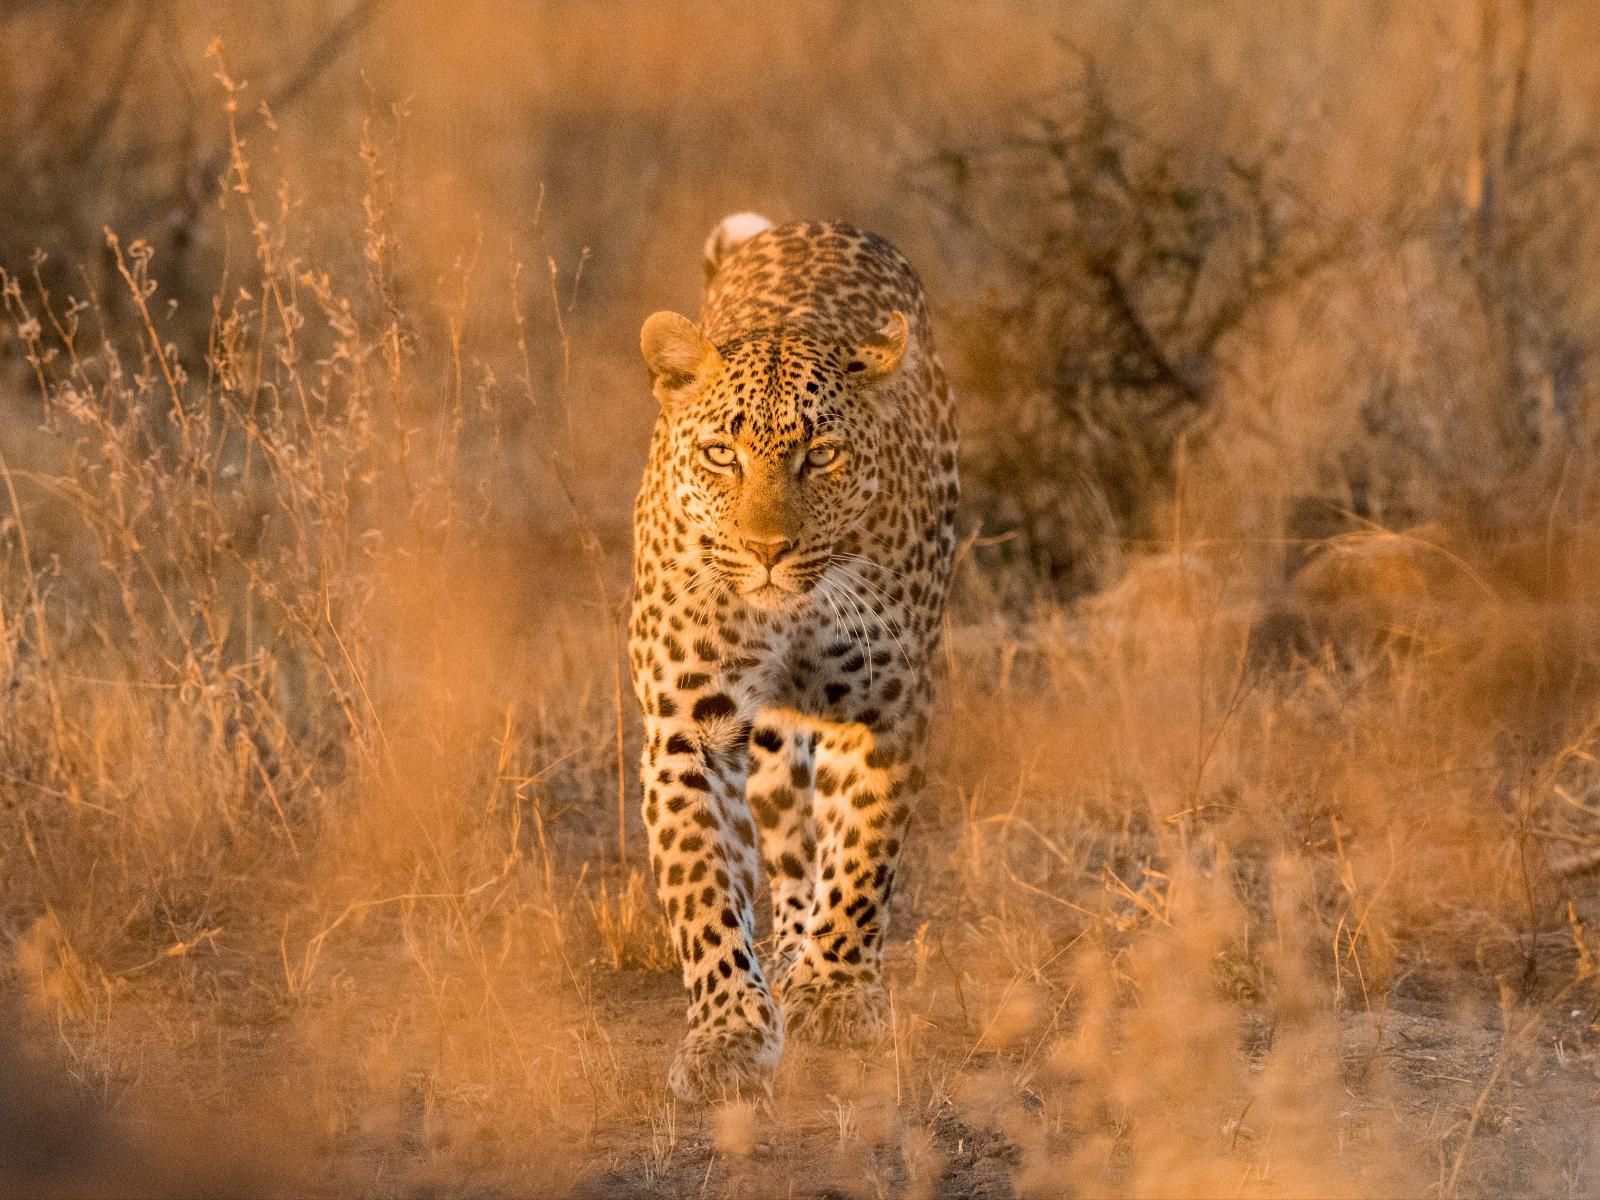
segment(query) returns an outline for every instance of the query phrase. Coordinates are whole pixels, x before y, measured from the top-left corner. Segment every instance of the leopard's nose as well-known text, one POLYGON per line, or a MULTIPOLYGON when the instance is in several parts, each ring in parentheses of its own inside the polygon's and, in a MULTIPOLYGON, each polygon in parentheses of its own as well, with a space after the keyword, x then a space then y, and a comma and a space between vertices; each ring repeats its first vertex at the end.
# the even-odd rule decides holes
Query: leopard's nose
POLYGON ((792 549, 793 543, 791 539, 781 536, 772 538, 744 538, 744 548, 768 568, 775 566, 785 553, 792 549))

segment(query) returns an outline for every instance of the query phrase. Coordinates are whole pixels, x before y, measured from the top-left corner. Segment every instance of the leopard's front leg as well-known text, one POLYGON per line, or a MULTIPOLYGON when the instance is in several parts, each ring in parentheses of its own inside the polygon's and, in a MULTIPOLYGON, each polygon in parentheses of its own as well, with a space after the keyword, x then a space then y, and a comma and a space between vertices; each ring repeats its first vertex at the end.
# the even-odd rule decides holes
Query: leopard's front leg
POLYGON ((772 942, 768 963, 769 979, 774 988, 800 954, 812 908, 816 835, 812 806, 812 734, 773 712, 763 712, 750 741, 754 769, 747 785, 750 808, 759 828, 765 869, 771 894, 772 942))
POLYGON ((912 809, 925 786, 923 755, 932 691, 924 678, 908 687, 896 702, 873 714, 870 722, 844 722, 824 726, 817 748, 815 808, 819 834, 813 904, 799 957, 780 983, 781 1002, 789 1031, 804 1038, 853 1044, 873 1042, 888 1031, 889 1011, 883 968, 883 952, 896 867, 912 809))
POLYGON ((729 696, 711 689, 677 704, 658 705, 647 719, 642 763, 643 807, 657 887, 689 995, 689 1030, 669 1072, 669 1085, 680 1098, 693 1101, 769 1088, 783 1046, 782 1016, 772 998, 753 945, 755 928, 753 901, 757 879, 756 835, 744 794, 749 761, 743 739, 749 726, 737 723, 729 696), (673 710, 670 716, 659 715, 662 706, 673 710))

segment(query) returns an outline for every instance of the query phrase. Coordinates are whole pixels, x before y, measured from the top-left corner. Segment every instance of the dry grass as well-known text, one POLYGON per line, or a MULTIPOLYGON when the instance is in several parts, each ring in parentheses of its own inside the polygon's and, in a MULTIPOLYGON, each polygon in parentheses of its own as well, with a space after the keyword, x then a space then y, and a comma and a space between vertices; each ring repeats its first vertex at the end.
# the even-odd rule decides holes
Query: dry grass
MULTIPOLYGON (((1597 1185, 1600 902, 1600 537, 1592 472, 1597 388, 1581 353, 1572 380, 1471 351, 1516 290, 1481 291, 1438 229, 1392 225, 1486 170, 1457 95, 1473 95, 1484 29, 1449 6, 1410 17, 1329 4, 1283 14, 1193 6, 931 7, 895 26, 835 3, 794 4, 759 27, 720 11, 565 3, 519 21, 485 0, 449 19, 401 6, 377 18, 320 95, 268 122, 201 33, 267 61, 277 38, 224 7, 208 30, 180 5, 148 35, 183 62, 225 172, 220 204, 171 276, 161 231, 112 225, 96 265, 7 261, 0 361, 0 873, 0 1193, 22 1195, 1592 1195, 1597 1185), (946 144, 990 137, 1081 51, 1105 65, 1118 101, 1166 144, 1208 136, 1231 154, 1280 109, 1313 116, 1282 167, 1331 219, 1377 230, 1315 283, 1273 294, 1217 350, 1213 419, 1184 438, 1136 539, 1109 546, 1110 586, 1070 604, 1010 555, 1010 529, 978 528, 964 551, 949 629, 935 793, 918 817, 894 913, 892 1039, 865 1056, 792 1047, 771 1109, 685 1110, 664 1088, 682 1004, 643 862, 631 783, 637 733, 616 639, 627 586, 624 518, 652 410, 631 350, 639 312, 691 304, 699 236, 727 208, 844 214, 884 229, 928 269, 978 446, 992 462, 1022 378, 973 335, 1004 272, 904 188, 899 168, 946 144), (1548 426, 1507 442, 1527 374, 1548 426)), ((1541 16, 1543 102, 1571 141, 1594 83, 1582 6, 1553 4, 1541 16)), ((1586 336, 1600 288, 1578 276, 1540 317, 1586 336)), ((106 145, 131 143, 145 109, 119 115, 106 145)), ((290 16, 321 29, 337 14, 309 1, 290 16)))

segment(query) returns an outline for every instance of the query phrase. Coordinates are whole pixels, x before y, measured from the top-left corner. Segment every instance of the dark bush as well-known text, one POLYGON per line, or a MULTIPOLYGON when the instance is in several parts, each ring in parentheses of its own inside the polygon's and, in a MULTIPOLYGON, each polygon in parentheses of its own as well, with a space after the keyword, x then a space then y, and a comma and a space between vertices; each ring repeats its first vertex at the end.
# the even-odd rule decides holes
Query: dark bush
POLYGON ((1114 569, 1126 540, 1147 535, 1152 503, 1167 490, 1180 440, 1203 425, 1211 410, 1222 345, 1264 298, 1302 280, 1333 256, 1340 242, 1321 228, 1309 206, 1273 173, 1273 151, 1245 162, 1210 147, 1175 147, 1156 142, 1114 111, 1092 64, 1078 78, 1027 115, 1017 132, 971 146, 945 150, 913 167, 913 184, 924 197, 985 247, 1004 273, 1000 286, 959 324, 966 342, 959 351, 973 403, 965 475, 970 508, 988 531, 1017 531, 1016 552, 1071 593, 1091 588, 1114 569))

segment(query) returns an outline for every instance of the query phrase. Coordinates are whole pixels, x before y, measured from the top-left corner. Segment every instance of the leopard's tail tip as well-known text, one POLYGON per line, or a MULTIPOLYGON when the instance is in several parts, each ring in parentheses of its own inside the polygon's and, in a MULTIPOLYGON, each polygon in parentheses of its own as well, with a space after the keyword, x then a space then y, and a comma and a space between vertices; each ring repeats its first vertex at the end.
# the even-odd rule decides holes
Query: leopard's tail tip
POLYGON ((704 270, 708 280, 714 275, 727 255, 738 246, 760 233, 773 227, 773 222, 766 217, 752 211, 741 211, 724 217, 709 234, 704 246, 704 270))

